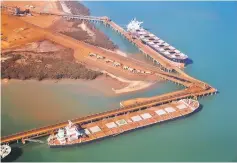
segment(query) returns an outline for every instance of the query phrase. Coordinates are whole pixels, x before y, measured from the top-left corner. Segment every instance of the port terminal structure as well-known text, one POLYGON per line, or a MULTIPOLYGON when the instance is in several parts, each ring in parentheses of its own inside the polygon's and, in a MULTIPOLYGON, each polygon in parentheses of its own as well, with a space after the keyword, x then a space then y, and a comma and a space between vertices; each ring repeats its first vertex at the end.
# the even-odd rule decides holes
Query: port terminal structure
MULTIPOLYGON (((143 44, 138 40, 133 38, 121 27, 107 17, 100 17, 77 15, 62 14, 46 13, 39 13, 37 14, 55 15, 63 17, 67 19, 77 19, 91 21, 101 22, 110 27, 132 43, 141 51, 152 59, 155 64, 156 62, 158 68, 154 68, 153 71, 156 75, 166 80, 183 85, 185 89, 156 96, 149 98, 143 98, 127 100, 120 103, 120 108, 78 118, 71 120, 73 123, 82 125, 84 124, 91 123, 105 119, 138 111, 144 110, 150 107, 163 105, 169 103, 186 98, 191 98, 195 99, 206 96, 215 94, 219 91, 213 87, 206 83, 196 79, 190 76, 183 71, 179 66, 175 65, 160 54, 143 44)), ((21 132, 14 134, 6 136, 1 137, 1 144, 10 143, 21 141, 25 144, 25 141, 49 135, 53 133, 57 132, 58 129, 65 127, 68 123, 67 121, 43 127, 21 132)), ((60 44, 62 42, 74 47, 83 48, 77 43, 86 44, 67 36, 48 30, 36 26, 34 27, 39 28, 44 33, 46 38, 60 44)), ((88 53, 89 56, 89 50, 88 53)))

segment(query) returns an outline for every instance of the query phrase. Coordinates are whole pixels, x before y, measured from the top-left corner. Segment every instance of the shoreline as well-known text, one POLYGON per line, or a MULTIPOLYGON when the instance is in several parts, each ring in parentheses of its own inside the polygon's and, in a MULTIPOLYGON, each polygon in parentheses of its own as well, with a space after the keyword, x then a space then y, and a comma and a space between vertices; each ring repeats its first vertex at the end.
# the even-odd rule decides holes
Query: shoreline
POLYGON ((134 81, 126 79, 125 79, 121 77, 116 76, 105 71, 104 71, 101 73, 109 75, 110 77, 115 79, 124 83, 125 83, 129 84, 125 87, 118 89, 112 88, 112 90, 116 93, 114 94, 119 94, 133 92, 141 90, 148 88, 156 83, 156 82, 140 81, 134 81))
MULTIPOLYGON (((95 46, 114 51, 119 50, 118 46, 103 32, 97 28, 94 24, 94 23, 81 20, 69 20, 71 21, 68 21, 72 23, 72 27, 70 27, 71 31, 64 31, 60 29, 63 34, 67 35, 76 39, 95 46), (77 27, 81 29, 78 31, 77 27), (71 30, 74 29, 75 31, 71 30)), ((79 1, 64 1, 62 4, 59 0, 57 7, 58 5, 58 9, 67 14, 83 15, 90 16, 90 12, 89 8, 88 8, 79 1)))
POLYGON ((93 80, 79 79, 71 79, 67 78, 58 80, 54 79, 44 79, 40 81, 36 79, 29 79, 25 80, 15 79, 1 79, 1 85, 5 85, 16 82, 26 83, 29 82, 34 82, 40 84, 82 84, 86 85, 103 93, 110 95, 117 95, 127 93, 131 93, 136 91, 140 91, 151 87, 152 86, 158 82, 138 81, 134 81, 130 80, 120 77, 116 76, 105 71, 102 71, 103 75, 100 76, 93 80), (96 86, 100 85, 99 86, 99 87, 96 86))
POLYGON ((72 14, 71 9, 66 5, 64 1, 59 1, 59 2, 61 6, 61 10, 62 8, 63 12, 70 14, 72 14))

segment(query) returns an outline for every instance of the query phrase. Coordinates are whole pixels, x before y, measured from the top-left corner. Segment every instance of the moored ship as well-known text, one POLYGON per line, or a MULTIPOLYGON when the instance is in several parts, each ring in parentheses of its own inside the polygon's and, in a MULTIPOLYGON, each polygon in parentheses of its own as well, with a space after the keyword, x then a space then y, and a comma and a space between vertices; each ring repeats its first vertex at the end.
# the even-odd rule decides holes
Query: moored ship
POLYGON ((8 145, 1 145, 1 152, 0 150, 1 159, 3 159, 8 156, 11 152, 11 147, 8 145))
POLYGON ((188 59, 188 56, 178 50, 174 47, 169 44, 163 40, 141 27, 141 24, 144 22, 140 22, 135 19, 133 19, 127 26, 127 32, 129 32, 132 36, 133 38, 140 39, 142 43, 153 49, 155 51, 162 55, 171 61, 178 63, 186 63, 188 59))
POLYGON ((140 128, 167 121, 172 120, 189 115, 195 112, 199 109, 199 103, 197 100, 189 99, 181 99, 183 100, 175 101, 170 103, 152 107, 141 110, 134 112, 125 113, 121 115, 107 117, 100 120, 93 120, 86 123, 81 124, 80 126, 69 121, 68 125, 64 128, 59 129, 57 133, 49 136, 48 141, 48 145, 51 147, 61 147, 70 146, 78 144, 82 144, 86 143, 105 138, 110 136, 114 136, 130 131, 140 128))

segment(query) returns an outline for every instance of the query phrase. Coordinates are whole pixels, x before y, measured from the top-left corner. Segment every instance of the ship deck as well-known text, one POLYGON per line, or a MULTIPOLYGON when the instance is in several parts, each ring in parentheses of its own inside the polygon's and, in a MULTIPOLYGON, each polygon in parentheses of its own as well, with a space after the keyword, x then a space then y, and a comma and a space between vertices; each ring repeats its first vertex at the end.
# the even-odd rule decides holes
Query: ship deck
POLYGON ((143 33, 137 32, 132 33, 137 36, 138 36, 138 39, 145 43, 148 46, 153 49, 157 52, 162 54, 164 56, 171 60, 174 59, 178 60, 183 61, 188 58, 187 56, 182 53, 174 47, 169 44, 163 40, 162 40, 153 34, 148 31, 144 30, 143 29, 143 33), (164 52, 160 52, 159 49, 162 48, 164 49, 164 52), (175 53, 170 53, 170 51, 174 52, 175 53), (167 53, 169 54, 165 54, 165 52, 167 53), (172 47, 172 49, 169 48, 172 47), (154 46, 156 45, 157 47, 154 46))
POLYGON ((82 131, 87 135, 76 140, 65 143, 67 144, 62 144, 57 140, 51 140, 49 143, 50 146, 64 146, 84 143, 99 139, 101 139, 109 136, 113 136, 129 131, 139 128, 162 122, 178 118, 189 114, 193 112, 194 110, 190 106, 186 104, 182 101, 177 101, 171 103, 153 107, 151 107, 147 109, 121 115, 119 115, 109 118, 94 122, 89 123, 87 124, 81 125, 81 131, 82 131))

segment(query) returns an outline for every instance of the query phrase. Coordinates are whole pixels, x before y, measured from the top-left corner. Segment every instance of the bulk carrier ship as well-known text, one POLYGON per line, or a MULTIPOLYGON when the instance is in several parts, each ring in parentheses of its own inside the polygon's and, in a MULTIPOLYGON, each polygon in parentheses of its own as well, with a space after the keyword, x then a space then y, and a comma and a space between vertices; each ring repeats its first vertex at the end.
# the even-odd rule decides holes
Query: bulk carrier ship
POLYGON ((178 50, 177 49, 158 37, 141 27, 142 22, 137 21, 135 17, 127 26, 127 32, 132 35, 133 38, 140 39, 142 43, 148 46, 157 52, 162 55, 169 60, 178 63, 182 63, 186 64, 188 60, 188 56, 178 50))
POLYGON ((181 100, 172 102, 172 103, 165 104, 148 108, 139 111, 127 113, 120 115, 115 116, 106 118, 99 120, 90 121, 86 123, 80 124, 80 126, 69 121, 68 125, 64 128, 59 129, 57 133, 49 136, 48 141, 48 145, 51 147, 63 147, 75 145, 88 143, 97 140, 112 136, 116 136, 123 133, 155 124, 160 123, 179 118, 189 115, 195 112, 199 109, 199 103, 197 100, 189 99, 183 99, 181 100))

